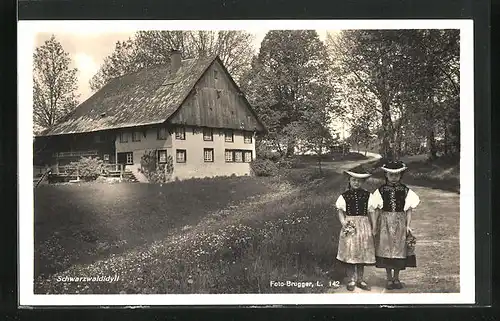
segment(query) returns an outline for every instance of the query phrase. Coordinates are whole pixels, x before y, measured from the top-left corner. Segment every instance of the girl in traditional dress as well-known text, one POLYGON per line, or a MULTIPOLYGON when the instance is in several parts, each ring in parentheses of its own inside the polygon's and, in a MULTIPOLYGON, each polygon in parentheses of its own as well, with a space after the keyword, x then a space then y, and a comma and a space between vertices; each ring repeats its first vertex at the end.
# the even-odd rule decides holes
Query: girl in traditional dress
POLYGON ((377 211, 374 228, 376 261, 376 267, 385 268, 387 276, 386 289, 400 289, 403 287, 399 279, 399 273, 407 267, 416 267, 416 258, 414 254, 407 255, 406 239, 411 230, 410 226, 412 215, 412 209, 416 208, 420 201, 418 196, 410 189, 405 185, 401 183, 402 174, 407 168, 403 162, 399 161, 392 161, 383 165, 381 169, 385 171, 386 177, 386 182, 375 191, 371 200, 370 208, 377 209, 377 211))
POLYGON ((349 185, 347 190, 340 195, 336 203, 339 219, 342 225, 339 239, 337 259, 346 264, 347 275, 348 277, 347 289, 352 292, 356 286, 365 290, 370 290, 370 286, 363 280, 364 265, 373 265, 375 262, 375 256, 374 241, 372 231, 371 217, 368 212, 368 207, 369 201, 372 196, 370 192, 361 188, 362 184, 371 174, 360 168, 344 172, 349 176, 349 185))

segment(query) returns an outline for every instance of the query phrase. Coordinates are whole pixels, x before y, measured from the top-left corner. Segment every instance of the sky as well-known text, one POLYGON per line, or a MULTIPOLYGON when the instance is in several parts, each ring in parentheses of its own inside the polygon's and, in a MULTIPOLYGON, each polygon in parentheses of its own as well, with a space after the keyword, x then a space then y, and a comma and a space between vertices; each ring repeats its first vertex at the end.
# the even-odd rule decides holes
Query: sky
MULTIPOLYGON (((66 52, 68 52, 72 62, 72 67, 78 68, 78 92, 80 96, 80 103, 88 98, 92 93, 89 85, 89 81, 98 71, 105 58, 113 52, 115 45, 117 41, 124 41, 133 36, 134 32, 110 33, 67 33, 62 32, 58 33, 38 33, 35 38, 35 47, 40 46, 54 34, 56 38, 61 44, 66 52)), ((254 39, 253 45, 257 53, 261 42, 269 30, 263 30, 256 32, 252 32, 254 39)), ((317 31, 322 41, 326 39, 327 31, 317 31)))

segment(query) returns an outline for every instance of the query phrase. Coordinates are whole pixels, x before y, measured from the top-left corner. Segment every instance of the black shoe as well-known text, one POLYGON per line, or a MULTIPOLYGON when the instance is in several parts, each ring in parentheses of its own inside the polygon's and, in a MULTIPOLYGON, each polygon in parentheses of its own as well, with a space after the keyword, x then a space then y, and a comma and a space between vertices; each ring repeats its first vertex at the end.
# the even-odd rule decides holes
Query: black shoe
POLYGON ((368 291, 372 290, 371 289, 371 288, 365 281, 361 281, 357 283, 357 286, 362 289, 368 291))
POLYGON ((402 289, 403 287, 402 283, 398 280, 394 280, 394 288, 397 289, 402 289))
POLYGON ((387 290, 391 290, 394 289, 394 282, 392 280, 388 280, 386 284, 386 288, 387 290))
POLYGON ((354 291, 355 287, 355 282, 352 281, 348 283, 346 288, 347 288, 348 291, 354 291))

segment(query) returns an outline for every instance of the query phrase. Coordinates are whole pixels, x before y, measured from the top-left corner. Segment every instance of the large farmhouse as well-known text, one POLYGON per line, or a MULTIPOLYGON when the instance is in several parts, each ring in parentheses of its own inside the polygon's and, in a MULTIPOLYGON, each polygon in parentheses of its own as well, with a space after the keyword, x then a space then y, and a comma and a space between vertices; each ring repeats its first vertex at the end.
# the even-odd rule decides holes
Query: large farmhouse
POLYGON ((263 125, 219 58, 193 59, 182 60, 179 51, 172 51, 170 64, 155 66, 113 79, 49 130, 35 138, 36 163, 50 166, 55 174, 59 168, 83 157, 98 157, 110 164, 122 164, 132 171, 138 171, 144 152, 155 151, 158 164, 167 162, 168 155, 172 157, 174 170, 172 176, 180 179, 224 175, 249 175, 250 163, 255 156, 255 133, 266 130, 263 125))

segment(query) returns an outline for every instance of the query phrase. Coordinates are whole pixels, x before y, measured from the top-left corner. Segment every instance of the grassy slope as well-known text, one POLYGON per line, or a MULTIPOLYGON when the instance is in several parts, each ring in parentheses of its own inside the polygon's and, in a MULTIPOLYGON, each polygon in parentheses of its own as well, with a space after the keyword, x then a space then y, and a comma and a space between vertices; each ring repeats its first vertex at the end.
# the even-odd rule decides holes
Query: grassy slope
MULTIPOLYGON (((35 288, 37 293, 55 292, 74 293, 182 293, 247 293, 297 291, 293 288, 269 288, 269 281, 292 280, 337 280, 343 272, 334 267, 339 224, 333 205, 340 192, 345 188, 345 178, 330 171, 317 180, 310 169, 301 169, 278 179, 234 178, 232 187, 224 187, 223 193, 214 187, 190 185, 190 192, 185 194, 185 203, 176 205, 179 211, 174 218, 146 217, 150 212, 133 206, 144 196, 137 189, 131 199, 128 195, 126 202, 130 205, 124 213, 116 210, 124 207, 100 197, 104 191, 93 191, 96 187, 79 187, 88 189, 85 198, 92 197, 95 208, 93 212, 88 208, 70 212, 75 219, 60 227, 61 217, 47 221, 50 207, 62 202, 51 202, 49 196, 51 188, 40 192, 39 198, 48 199, 41 208, 45 208, 45 218, 37 217, 37 221, 46 221, 37 236, 38 261, 43 255, 46 240, 53 240, 60 253, 52 253, 42 264, 65 262, 69 263, 37 279, 35 288), (57 276, 115 275, 120 274, 120 280, 115 283, 70 283, 54 282, 57 276), (225 195, 231 188, 235 191, 231 200, 201 204, 202 194, 210 192, 225 195), (115 244, 117 251, 96 251, 97 243, 115 244), (82 260, 79 255, 88 246, 94 250, 88 252, 88 261, 82 260), (94 241, 81 239, 82 230, 94 236, 94 241), (165 226, 171 226, 176 231, 170 233, 165 226), (59 231, 56 238, 51 231, 59 231), (185 223, 192 226, 183 230, 185 223), (143 235, 150 239, 143 240, 143 235)), ((82 189, 71 197, 65 189, 64 199, 70 200, 67 204, 83 203, 82 189)), ((154 189, 147 192, 157 196, 159 191, 168 190, 167 186, 123 185, 154 189)), ((148 201, 148 210, 161 208, 167 204, 154 198, 148 201)), ((57 215, 67 216, 70 209, 58 208, 57 215)), ((319 288, 312 291, 324 291, 319 288)))
MULTIPOLYGON (((460 172, 458 160, 451 160, 443 158, 433 161, 421 160, 408 162, 409 169, 404 174, 403 180, 404 184, 421 186, 444 190, 459 193, 460 191, 460 172)), ((373 173, 373 177, 378 178, 383 178, 384 174, 378 167, 382 165, 383 159, 380 162, 372 164, 373 173)))

